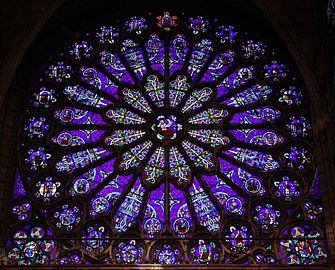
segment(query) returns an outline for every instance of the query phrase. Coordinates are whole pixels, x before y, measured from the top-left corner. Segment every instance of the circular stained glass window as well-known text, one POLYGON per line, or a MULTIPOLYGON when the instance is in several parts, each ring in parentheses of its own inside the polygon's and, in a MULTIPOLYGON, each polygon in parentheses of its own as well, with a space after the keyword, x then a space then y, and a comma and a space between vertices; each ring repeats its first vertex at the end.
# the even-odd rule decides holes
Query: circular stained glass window
MULTIPOLYGON (((113 26, 98 26, 96 31, 83 36, 53 58, 38 83, 34 85, 29 100, 20 139, 20 178, 27 193, 29 208, 25 213, 19 203, 15 209, 27 220, 33 210, 60 237, 79 240, 66 241, 69 252, 59 251, 59 263, 79 263, 91 258, 100 263, 144 263, 149 261, 164 264, 189 263, 305 263, 326 262, 327 254, 324 243, 318 240, 301 240, 308 235, 322 237, 323 233, 319 226, 322 206, 311 191, 315 169, 312 148, 312 133, 304 86, 295 69, 269 42, 226 22, 202 17, 179 18, 166 12, 160 16, 134 17, 113 26), (275 237, 292 235, 292 240, 274 241, 275 237)), ((9 253, 14 261, 25 255, 24 261, 40 255, 39 242, 33 241, 20 248, 14 243, 9 244, 9 252, 16 248, 17 255, 9 253)), ((32 225, 27 225, 18 231, 27 233, 32 225)))

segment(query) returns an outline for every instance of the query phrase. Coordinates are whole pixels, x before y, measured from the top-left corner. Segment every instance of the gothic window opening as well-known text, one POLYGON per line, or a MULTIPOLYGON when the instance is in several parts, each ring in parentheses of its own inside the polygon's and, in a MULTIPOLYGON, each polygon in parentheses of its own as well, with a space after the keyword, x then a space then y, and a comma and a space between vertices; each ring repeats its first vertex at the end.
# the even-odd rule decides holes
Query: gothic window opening
POLYGON ((187 17, 166 12, 160 15, 135 16, 113 25, 97 26, 96 31, 86 34, 53 56, 37 83, 32 87, 20 133, 18 167, 11 210, 13 220, 5 246, 6 252, 5 263, 10 265, 53 264, 59 265, 116 264, 293 264, 327 264, 327 255, 319 181, 313 149, 313 137, 307 92, 297 70, 270 42, 226 21, 199 16, 187 17))

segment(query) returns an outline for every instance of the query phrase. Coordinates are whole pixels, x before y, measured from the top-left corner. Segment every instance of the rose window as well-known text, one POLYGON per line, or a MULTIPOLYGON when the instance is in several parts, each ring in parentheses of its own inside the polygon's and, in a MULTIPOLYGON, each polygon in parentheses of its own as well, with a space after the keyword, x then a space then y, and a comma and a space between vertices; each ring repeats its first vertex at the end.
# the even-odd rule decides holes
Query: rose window
POLYGON ((20 223, 12 228, 12 237, 32 233, 35 218, 46 225, 40 227, 48 234, 63 239, 46 242, 39 239, 19 245, 17 241, 8 243, 8 256, 13 263, 25 264, 56 260, 59 264, 93 263, 148 263, 172 264, 181 263, 253 263, 260 264, 289 263, 304 264, 326 262, 327 251, 323 241, 309 238, 322 238, 324 234, 320 226, 322 212, 313 152, 312 128, 305 87, 295 67, 278 52, 273 44, 227 22, 215 21, 200 16, 187 19, 172 16, 167 12, 157 17, 132 17, 113 26, 98 26, 96 31, 82 37, 54 56, 37 83, 33 85, 20 137, 19 148, 20 153, 17 185, 21 185, 22 200, 13 207, 13 214, 20 223), (54 241, 64 241, 67 249, 56 251, 54 241), (291 240, 273 240, 289 236, 291 240))

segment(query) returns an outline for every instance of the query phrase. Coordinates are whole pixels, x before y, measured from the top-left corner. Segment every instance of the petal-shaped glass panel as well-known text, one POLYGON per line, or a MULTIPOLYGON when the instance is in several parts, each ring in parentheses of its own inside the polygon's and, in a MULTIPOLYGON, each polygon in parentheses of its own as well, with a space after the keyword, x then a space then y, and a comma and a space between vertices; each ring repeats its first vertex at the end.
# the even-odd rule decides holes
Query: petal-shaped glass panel
POLYGON ((175 232, 177 236, 182 238, 187 237, 190 233, 192 229, 193 225, 192 217, 187 203, 185 195, 183 191, 179 190, 170 183, 169 192, 169 208, 170 226, 171 230, 175 232))
POLYGON ((209 197, 203 189, 200 184, 196 179, 193 179, 193 182, 189 190, 192 203, 198 220, 201 225, 208 229, 208 231, 213 232, 218 231, 220 227, 220 220, 221 218, 219 213, 212 202, 209 197))
POLYGON ((100 147, 96 147, 94 148, 88 149, 70 154, 64 155, 55 165, 56 170, 59 172, 64 172, 71 173, 75 171, 76 169, 80 169, 86 167, 91 164, 92 164, 106 156, 111 154, 111 152, 104 149, 100 147))
POLYGON ((116 214, 113 219, 114 228, 118 232, 125 232, 135 223, 140 212, 141 207, 143 202, 143 198, 145 189, 143 187, 140 182, 140 178, 138 178, 120 206, 116 214))
POLYGON ((151 191, 147 202, 143 220, 142 222, 142 226, 145 232, 148 237, 153 237, 158 234, 163 230, 164 224, 165 202, 165 186, 164 184, 155 190, 151 191))
POLYGON ((134 83, 133 79, 131 77, 127 71, 125 66, 124 65, 121 61, 118 55, 115 53, 110 52, 106 50, 102 50, 99 54, 99 62, 101 65, 105 67, 108 72, 120 81, 126 83, 134 83))
POLYGON ((99 166, 96 167, 88 171, 73 179, 70 186, 68 190, 69 194, 74 197, 81 196, 86 196, 91 193, 93 189, 95 189, 98 185, 102 183, 103 180, 113 173, 114 169, 115 157, 99 166))

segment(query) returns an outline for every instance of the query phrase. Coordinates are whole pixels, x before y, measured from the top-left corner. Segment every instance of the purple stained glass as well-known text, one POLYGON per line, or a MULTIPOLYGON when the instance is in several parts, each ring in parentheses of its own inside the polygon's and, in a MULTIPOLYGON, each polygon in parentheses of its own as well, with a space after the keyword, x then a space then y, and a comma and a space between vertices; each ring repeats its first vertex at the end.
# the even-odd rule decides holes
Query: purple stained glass
POLYGON ((244 199, 235 192, 233 188, 232 188, 222 179, 216 175, 212 176, 202 175, 202 176, 206 183, 210 188, 216 198, 227 214, 241 215, 245 214, 244 199))
POLYGON ((152 69, 157 71, 163 76, 164 76, 165 68, 165 56, 164 43, 162 39, 156 34, 152 34, 149 39, 146 43, 146 50, 148 54, 148 56, 152 69))
POLYGON ((256 145, 268 147, 275 147, 279 145, 284 143, 284 137, 280 134, 274 131, 275 130, 251 129, 238 129, 234 130, 229 130, 229 133, 233 135, 236 140, 254 145, 256 145))
POLYGON ((177 237, 183 237, 181 238, 187 237, 190 233, 193 226, 192 217, 183 191, 179 190, 170 183, 169 192, 169 207, 170 225, 170 229, 176 233, 177 237))
POLYGON ((325 242, 324 211, 321 200, 320 182, 315 163, 312 123, 308 108, 308 95, 295 67, 287 64, 292 61, 260 35, 254 35, 250 25, 250 33, 231 24, 228 17, 224 23, 217 19, 203 16, 166 13, 133 16, 125 21, 119 20, 112 26, 94 26, 95 32, 81 35, 86 40, 80 39, 65 45, 65 51, 53 54, 43 69, 43 76, 27 87, 28 98, 18 140, 18 168, 14 183, 13 200, 9 205, 9 238, 5 251, 5 261, 14 267, 22 265, 56 265, 159 264, 163 265, 206 264, 223 264, 256 265, 329 263, 325 242), (57 238, 55 234, 66 235, 68 240, 57 238))
POLYGON ((54 113, 54 117, 63 124, 74 124, 83 125, 81 124, 88 125, 92 124, 99 125, 104 125, 106 124, 104 120, 102 118, 100 114, 91 112, 91 111, 80 109, 73 107, 64 107, 64 108, 56 110, 54 113))
POLYGON ((16 199, 22 197, 26 195, 26 191, 25 191, 21 177, 19 172, 17 169, 15 176, 15 180, 14 184, 13 195, 14 199, 16 199))
POLYGON ((112 102, 87 89, 78 85, 74 85, 76 86, 66 86, 63 91, 63 93, 67 96, 69 100, 73 100, 79 103, 90 106, 95 107, 102 108, 108 105, 112 102))
MULTIPOLYGON (((96 196, 91 199, 90 206, 90 215, 93 217, 100 215, 105 215, 110 212, 111 209, 119 198, 128 184, 132 178, 132 175, 126 176, 122 176, 118 175, 113 177, 111 181, 100 191, 96 195, 96 196)), ((102 180, 106 179, 106 177, 103 179, 102 180)))
POLYGON ((189 65, 187 69, 189 74, 194 81, 200 71, 207 61, 209 57, 211 51, 213 50, 212 45, 212 41, 208 39, 204 39, 199 42, 199 43, 195 44, 189 61, 189 65))
POLYGON ((255 68, 252 66, 248 66, 250 67, 246 67, 240 68, 236 70, 227 77, 222 80, 217 86, 218 93, 218 97, 222 96, 230 92, 231 90, 236 89, 247 83, 249 81, 253 80, 255 72, 255 68))
POLYGON ((99 61, 101 65, 105 67, 107 71, 117 79, 125 83, 134 83, 133 79, 131 77, 127 71, 126 68, 122 62, 117 54, 109 52, 109 51, 104 50, 99 53, 99 61))
POLYGON ((71 154, 64 155, 55 165, 56 170, 59 172, 64 172, 71 173, 75 171, 76 169, 80 169, 85 167, 91 164, 93 164, 97 161, 110 154, 112 153, 100 147, 95 147, 97 148, 89 148, 85 150, 76 152, 71 154))
POLYGON ((69 194, 76 197, 79 196, 85 196, 91 193, 94 188, 95 188, 105 180, 114 170, 114 168, 115 158, 108 161, 103 164, 92 169, 73 179, 71 186, 69 188, 69 194))
POLYGON ((230 68, 235 62, 235 55, 234 51, 230 50, 228 51, 220 54, 216 56, 208 68, 201 81, 202 82, 211 82, 215 81, 224 75, 228 68, 230 68))
POLYGON ((222 102, 222 104, 227 105, 231 107, 238 107, 247 105, 252 104, 261 100, 267 100, 272 91, 272 89, 268 86, 266 86, 256 85, 252 87, 237 94, 231 98, 222 102))
POLYGON ((77 60, 85 59, 89 59, 91 57, 93 50, 93 46, 86 41, 84 40, 82 41, 73 43, 69 48, 69 55, 76 59, 77 60))
POLYGON ((258 177, 247 171, 232 164, 228 162, 223 159, 219 159, 220 163, 220 167, 223 174, 229 179, 238 187, 239 187, 244 190, 247 194, 255 194, 259 196, 263 195, 266 191, 262 180, 258 177))
POLYGON ((81 80, 87 83, 96 89, 115 97, 117 97, 116 93, 117 91, 117 87, 109 78, 96 68, 94 67, 90 67, 82 66, 80 69, 81 80))
POLYGON ((122 46, 121 51, 123 55, 126 59, 127 60, 130 67, 133 71, 138 79, 142 79, 147 69, 144 60, 143 54, 139 47, 137 43, 130 39, 127 39, 122 42, 123 48, 122 46))
POLYGON ((243 112, 235 114, 230 121, 230 123, 235 124, 255 124, 272 123, 276 121, 276 120, 280 118, 281 114, 280 110, 270 107, 266 106, 264 107, 259 107, 261 108, 247 110, 243 112))
POLYGON ((141 206, 143 201, 144 192, 145 190, 140 182, 140 178, 138 178, 129 193, 127 194, 125 199, 118 210, 113 220, 114 225, 117 232, 123 232, 127 231, 130 226, 135 223, 141 206))
POLYGON ((233 148, 229 150, 224 152, 224 155, 225 154, 232 157, 238 161, 243 163, 251 167, 260 169, 261 171, 266 172, 273 171, 277 170, 280 166, 280 164, 275 160, 274 160, 272 155, 265 152, 264 152, 236 147, 233 147, 233 148))
POLYGON ((285 263, 289 265, 306 264, 310 264, 321 263, 327 261, 327 253, 326 242, 317 239, 321 237, 321 232, 315 225, 305 224, 300 224, 302 225, 296 223, 282 231, 281 236, 288 238, 288 240, 281 240, 279 248, 279 257, 285 260, 285 263))
POLYGON ((165 202, 164 195, 165 197, 165 186, 164 184, 155 190, 152 190, 150 193, 144 214, 144 217, 142 222, 142 226, 146 234, 150 237, 152 237, 158 234, 163 230, 164 224, 165 202))
POLYGON ((232 43, 236 42, 238 33, 235 27, 231 25, 227 26, 220 26, 216 32, 215 31, 215 36, 218 38, 221 43, 232 43))
POLYGON ((207 194, 196 179, 193 179, 193 183, 189 190, 190 196, 194 210, 197 216, 198 222, 208 230, 208 231, 213 232, 218 231, 220 226, 220 220, 221 218, 219 213, 207 194))
POLYGON ((177 34, 174 39, 170 41, 169 56, 169 75, 171 75, 182 67, 186 58, 186 56, 188 52, 188 42, 184 35, 180 34, 177 34))
POLYGON ((53 143, 63 147, 76 146, 82 145, 95 142, 99 140, 100 138, 105 132, 104 130, 63 130, 53 135, 53 136, 50 141, 53 143))

